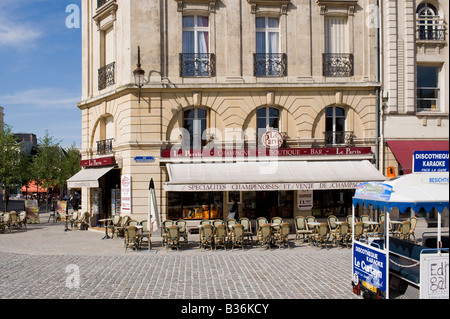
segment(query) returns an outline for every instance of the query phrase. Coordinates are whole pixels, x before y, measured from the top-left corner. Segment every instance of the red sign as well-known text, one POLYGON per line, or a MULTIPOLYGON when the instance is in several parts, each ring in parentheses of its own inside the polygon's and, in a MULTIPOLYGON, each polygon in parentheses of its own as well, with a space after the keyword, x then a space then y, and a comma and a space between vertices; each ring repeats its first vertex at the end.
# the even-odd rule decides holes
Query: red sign
POLYGON ((88 167, 103 166, 114 165, 116 164, 115 157, 107 157, 103 158, 93 159, 85 160, 81 160, 80 162, 80 166, 84 167, 88 167))
POLYGON ((262 137, 262 142, 264 146, 271 148, 271 147, 275 147, 280 148, 283 143, 283 138, 281 134, 277 131, 272 130, 272 128, 270 128, 262 137))
POLYGON ((330 148, 275 148, 271 149, 267 148, 253 149, 221 149, 199 150, 183 149, 167 150, 161 150, 161 157, 166 158, 185 158, 208 157, 233 157, 266 156, 316 156, 345 155, 364 155, 371 154, 371 147, 332 147, 330 148))

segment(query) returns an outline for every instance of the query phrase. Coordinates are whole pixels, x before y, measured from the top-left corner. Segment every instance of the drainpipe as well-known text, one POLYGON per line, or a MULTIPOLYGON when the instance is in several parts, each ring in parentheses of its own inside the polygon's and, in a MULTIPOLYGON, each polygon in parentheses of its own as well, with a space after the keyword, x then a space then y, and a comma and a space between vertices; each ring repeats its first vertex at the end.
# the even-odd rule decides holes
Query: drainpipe
POLYGON ((381 114, 382 110, 382 104, 380 90, 381 92, 381 65, 380 34, 381 14, 380 1, 376 0, 375 6, 376 10, 374 18, 375 36, 375 80, 377 84, 376 91, 376 149, 375 156, 376 166, 379 171, 383 174, 383 163, 380 159, 380 144, 383 148, 382 129, 382 119, 381 114))

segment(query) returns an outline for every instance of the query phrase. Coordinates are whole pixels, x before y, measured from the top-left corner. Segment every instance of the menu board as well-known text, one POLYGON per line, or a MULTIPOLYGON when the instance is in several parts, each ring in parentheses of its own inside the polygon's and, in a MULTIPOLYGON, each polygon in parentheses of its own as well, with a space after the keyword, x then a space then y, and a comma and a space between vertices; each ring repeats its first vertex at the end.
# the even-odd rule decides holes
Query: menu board
POLYGON ((25 200, 25 210, 27 214, 27 223, 32 224, 36 223, 40 223, 39 212, 38 200, 36 199, 32 200, 25 200))
POLYGON ((57 204, 56 213, 57 211, 57 220, 65 220, 67 212, 67 201, 58 201, 57 204))

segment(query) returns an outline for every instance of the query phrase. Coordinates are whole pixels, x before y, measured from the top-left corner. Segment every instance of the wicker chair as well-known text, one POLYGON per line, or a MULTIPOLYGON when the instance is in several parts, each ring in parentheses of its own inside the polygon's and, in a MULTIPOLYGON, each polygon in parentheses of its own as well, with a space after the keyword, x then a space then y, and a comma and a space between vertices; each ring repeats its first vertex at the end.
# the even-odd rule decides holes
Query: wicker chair
POLYGON ((139 242, 139 246, 141 246, 144 239, 146 239, 148 243, 150 250, 151 248, 151 242, 152 226, 155 221, 153 221, 150 225, 147 220, 143 220, 140 224, 142 227, 141 231, 139 232, 138 233, 139 242))
POLYGON ((264 217, 259 217, 258 219, 257 217, 256 223, 256 227, 257 237, 261 229, 262 225, 267 224, 268 222, 268 220, 264 217))
POLYGON ((223 224, 217 224, 217 226, 215 226, 213 238, 214 246, 215 250, 217 250, 217 246, 222 246, 226 251, 227 233, 227 227, 223 224))
POLYGON ((206 225, 201 225, 200 230, 200 248, 202 248, 203 246, 204 250, 207 246, 211 247, 211 249, 212 251, 214 234, 213 229, 214 229, 212 225, 208 224, 204 224, 206 225))
POLYGON ((275 234, 274 235, 274 243, 279 246, 280 249, 281 247, 282 246, 288 246, 289 250, 290 248, 290 247, 288 243, 288 238, 290 231, 290 224, 288 223, 282 223, 278 229, 277 229, 275 234))
POLYGON ((74 227, 77 228, 78 216, 78 211, 74 211, 72 214, 72 215, 69 220, 70 225, 72 230, 73 230, 74 227))
POLYGON ((233 250, 235 246, 241 246, 243 251, 244 249, 244 226, 241 224, 233 224, 231 228, 231 240, 232 250, 233 250))
POLYGON ((116 236, 119 236, 119 233, 121 236, 125 236, 124 230, 127 225, 128 225, 128 221, 131 219, 130 216, 126 215, 127 216, 123 216, 119 225, 114 227, 114 230, 113 235, 115 231, 116 232, 116 236))
POLYGON ((137 253, 139 246, 139 240, 138 236, 137 227, 135 226, 126 226, 125 225, 124 230, 124 231, 125 252, 130 247, 131 247, 136 250, 137 253))
POLYGON ((295 218, 294 223, 296 235, 296 241, 300 240, 301 237, 305 243, 305 240, 309 240, 311 235, 313 234, 313 231, 309 229, 307 224, 306 223, 306 218, 302 216, 299 216, 295 218))
POLYGON ((26 216, 27 218, 27 214, 26 211, 20 211, 18 217, 19 226, 20 228, 25 227, 23 228, 27 229, 26 222, 27 224, 26 216))
POLYGON ((111 230, 111 237, 113 237, 115 229, 120 226, 122 218, 119 214, 115 214, 113 218, 112 224, 108 225, 107 228, 111 230))
POLYGON ((20 229, 20 226, 18 218, 16 211, 10 211, 9 216, 9 222, 8 227, 11 229, 16 229, 16 230, 20 229))
POLYGON ((89 226, 89 214, 87 211, 83 213, 77 222, 77 225, 78 229, 83 230, 87 230, 87 229, 89 226))
POLYGON ((167 227, 166 232, 167 230, 166 243, 166 251, 167 249, 176 247, 178 252, 179 248, 179 241, 180 237, 179 232, 179 227, 176 225, 171 225, 167 227))
POLYGON ((364 226, 363 222, 356 222, 354 225, 354 236, 355 240, 358 240, 363 237, 364 233, 364 226))
POLYGON ((329 227, 329 231, 332 237, 334 238, 337 230, 337 226, 336 221, 338 221, 337 217, 334 215, 329 215, 327 219, 328 227, 329 227))
POLYGON ((397 233, 394 234, 394 236, 396 236, 404 240, 409 240, 410 237, 411 223, 409 220, 402 222, 400 227, 397 233))
POLYGON ((313 238, 314 245, 318 248, 322 245, 323 246, 328 250, 327 241, 328 241, 329 233, 329 229, 327 223, 320 223, 316 229, 313 238))
POLYGON ((242 218, 240 218, 239 223, 243 225, 244 227, 244 239, 247 238, 247 242, 250 244, 254 243, 253 242, 253 234, 252 229, 251 222, 248 218, 244 217, 242 218))
POLYGON ((224 221, 220 219, 215 219, 212 223, 213 226, 216 227, 218 226, 216 225, 224 225, 224 221))
POLYGON ((169 219, 162 222, 162 231, 163 229, 162 238, 162 244, 163 246, 166 245, 167 241, 168 233, 168 227, 171 226, 175 225, 175 221, 169 219))
POLYGON ((349 224, 346 222, 344 222, 339 225, 338 225, 337 229, 335 233, 334 239, 333 239, 335 244, 339 247, 343 246, 345 244, 348 249, 350 247, 348 246, 349 242, 351 233, 349 231, 349 224))
POLYGON ((272 229, 270 224, 268 223, 266 223, 262 225, 261 224, 260 229, 257 235, 257 241, 260 247, 260 251, 263 245, 267 245, 271 251, 272 237, 272 229))
POLYGON ((183 238, 183 243, 187 244, 188 242, 188 237, 187 226, 186 228, 187 223, 184 219, 180 219, 176 221, 176 224, 179 228, 179 234, 180 238, 183 238))
POLYGON ((129 220, 127 224, 127 226, 138 226, 139 224, 140 223, 136 220, 129 220))

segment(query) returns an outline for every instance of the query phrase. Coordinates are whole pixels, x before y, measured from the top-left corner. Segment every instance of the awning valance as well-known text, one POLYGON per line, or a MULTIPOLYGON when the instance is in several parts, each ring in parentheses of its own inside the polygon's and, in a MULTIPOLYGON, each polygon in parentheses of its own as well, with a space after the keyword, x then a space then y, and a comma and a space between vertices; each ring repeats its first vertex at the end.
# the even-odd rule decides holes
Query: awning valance
POLYGON ((376 208, 385 209, 389 212, 396 207, 402 214, 409 208, 413 209, 416 213, 423 209, 428 213, 435 208, 438 212, 442 212, 444 208, 449 209, 449 173, 429 173, 427 174, 421 173, 419 174, 412 174, 404 175, 394 179, 382 183, 392 187, 392 193, 389 200, 373 200, 365 198, 353 197, 353 203, 356 204, 368 206, 370 205, 376 208))
POLYGON ((83 188, 81 187, 95 188, 99 187, 98 179, 107 173, 114 168, 113 166, 111 167, 104 167, 84 168, 67 180, 68 188, 83 188))
POLYGON ((166 164, 170 180, 163 186, 166 191, 248 191, 283 190, 355 189, 358 184, 368 181, 382 181, 387 180, 368 160, 361 161, 299 161, 293 162, 289 161, 255 162, 215 163, 166 164))

